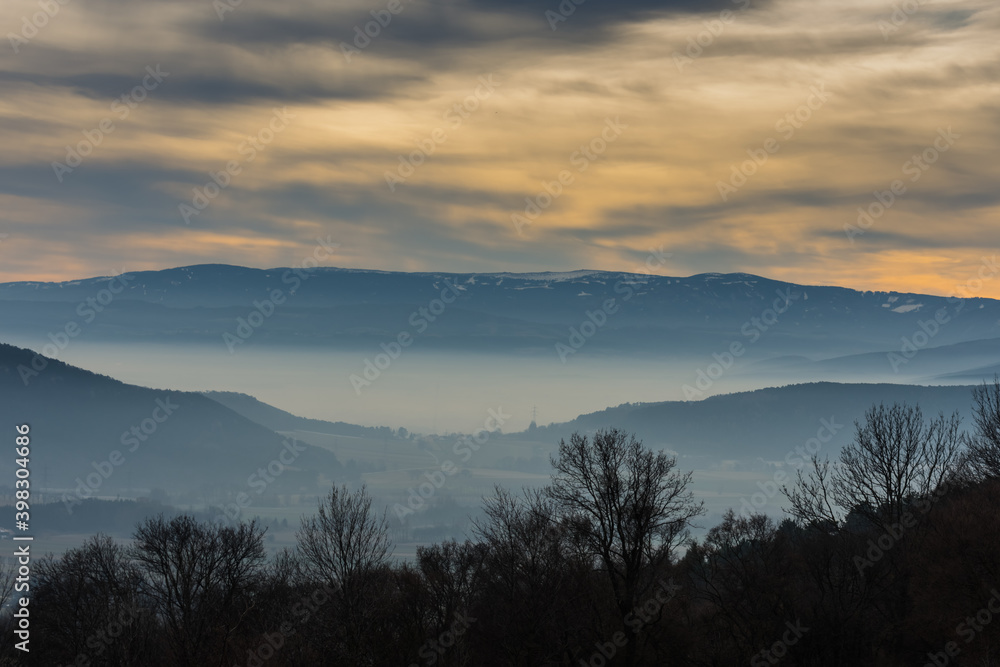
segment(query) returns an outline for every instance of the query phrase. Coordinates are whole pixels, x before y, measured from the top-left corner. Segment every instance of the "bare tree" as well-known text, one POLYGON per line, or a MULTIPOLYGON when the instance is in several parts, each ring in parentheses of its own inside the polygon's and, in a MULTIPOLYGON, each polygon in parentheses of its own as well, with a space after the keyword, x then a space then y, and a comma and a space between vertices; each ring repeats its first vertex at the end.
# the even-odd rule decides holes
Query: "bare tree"
POLYGON ((696 583, 697 597, 708 602, 706 623, 719 628, 718 634, 727 640, 712 643, 711 650, 735 663, 737 656, 748 659, 754 648, 763 645, 773 631, 768 622, 775 604, 774 599, 781 591, 773 571, 788 573, 788 564, 776 547, 777 528, 772 519, 763 514, 753 514, 747 517, 736 515, 730 508, 723 517, 722 523, 710 529, 702 543, 694 542, 684 558, 691 576, 696 583))
POLYGON ((13 595, 18 573, 18 565, 15 558, 3 558, 0 564, 0 631, 7 640, 0 642, 0 665, 17 664, 16 654, 21 652, 15 648, 15 642, 18 641, 13 633, 16 628, 16 619, 12 616, 13 610, 16 606, 18 596, 13 595))
MULTIPOLYGON (((556 472, 548 492, 562 518, 588 554, 605 571, 622 619, 627 616, 653 587, 662 567, 670 563, 675 548, 687 540, 690 521, 704 512, 703 503, 695 501, 689 489, 692 473, 677 472, 675 458, 645 449, 639 440, 620 429, 598 430, 591 438, 573 433, 569 442, 561 440, 558 455, 551 460, 556 472)), ((636 646, 634 641, 626 645, 625 665, 634 665, 636 646)))
POLYGON ((343 658, 357 665, 372 664, 377 641, 372 635, 380 611, 375 592, 380 590, 378 574, 387 568, 392 550, 386 513, 376 514, 372 509, 372 499, 363 485, 355 494, 345 486, 339 488, 334 486, 327 497, 319 503, 317 515, 303 519, 297 535, 301 563, 304 573, 315 581, 324 583, 337 592, 336 600, 341 613, 340 634, 332 638, 332 650, 342 652, 343 658))
POLYGON ((863 422, 855 422, 856 433, 853 442, 842 450, 836 463, 813 457, 811 470, 804 474, 799 470, 796 487, 783 489, 791 505, 789 513, 808 524, 838 526, 852 513, 861 516, 874 526, 885 531, 899 523, 915 499, 925 497, 952 480, 963 460, 966 438, 960 428, 960 418, 957 412, 947 419, 943 414, 926 422, 919 407, 895 404, 888 408, 881 403, 866 412, 863 422))
POLYGON ((0 567, 0 610, 5 609, 13 591, 16 582, 17 570, 17 565, 15 559, 4 558, 0 567))
POLYGON ((474 533, 485 550, 484 564, 479 577, 480 600, 476 614, 481 619, 478 631, 485 643, 493 648, 497 664, 510 665, 558 664, 574 643, 580 610, 588 589, 589 570, 573 553, 570 537, 559 523, 555 503, 543 489, 526 489, 520 496, 497 485, 493 496, 484 500, 484 516, 473 521, 474 533))
POLYGON ((354 494, 345 486, 339 488, 334 486, 325 500, 319 503, 317 515, 303 519, 297 538, 305 571, 315 579, 324 581, 334 588, 347 585, 358 575, 369 573, 387 564, 392 551, 388 535, 389 529, 385 513, 378 515, 372 512, 372 500, 364 485, 354 494))
POLYGON ((992 384, 984 383, 973 390, 973 420, 977 430, 969 442, 969 461, 974 473, 981 477, 1000 478, 1000 377, 995 376, 992 384))
POLYGON ((147 609, 142 591, 142 577, 135 565, 128 559, 126 550, 107 535, 100 534, 89 539, 80 547, 67 550, 59 559, 48 556, 36 565, 37 585, 33 584, 32 600, 37 612, 32 612, 39 631, 47 640, 36 649, 42 664, 84 663, 105 666, 119 666, 150 663, 154 655, 154 619, 147 609))
POLYGON ((218 651, 218 663, 226 657, 226 644, 243 622, 254 603, 251 593, 264 560, 263 537, 265 530, 255 522, 231 527, 199 523, 191 516, 179 516, 168 521, 162 515, 146 520, 137 527, 130 554, 144 572, 150 597, 167 628, 175 665, 205 665, 213 655, 213 649, 218 651))
POLYGON ((520 498, 498 484, 493 496, 484 499, 484 517, 473 520, 473 531, 480 541, 488 546, 491 559, 502 562, 512 569, 511 578, 528 577, 553 567, 567 557, 565 540, 561 539, 556 521, 556 509, 554 503, 543 489, 526 489, 520 498))
MULTIPOLYGON (((441 657, 440 663, 446 665, 472 665, 469 639, 471 627, 473 634, 478 629, 482 614, 472 608, 484 557, 484 546, 468 541, 462 544, 452 540, 429 546, 421 546, 417 548, 416 572, 420 578, 423 593, 420 608, 411 610, 411 618, 420 619, 418 643, 430 638, 443 636, 453 628, 458 628, 455 644, 447 649, 447 654, 441 657)), ((489 603, 496 605, 496 600, 489 603)))

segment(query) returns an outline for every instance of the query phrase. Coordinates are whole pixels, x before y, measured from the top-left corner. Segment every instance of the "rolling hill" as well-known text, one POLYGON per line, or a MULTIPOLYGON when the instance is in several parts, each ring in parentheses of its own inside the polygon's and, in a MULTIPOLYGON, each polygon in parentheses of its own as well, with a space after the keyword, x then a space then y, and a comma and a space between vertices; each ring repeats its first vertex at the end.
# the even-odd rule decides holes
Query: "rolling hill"
POLYGON ((572 421, 537 428, 531 432, 532 438, 550 441, 566 438, 573 432, 590 433, 599 428, 613 426, 635 433, 651 447, 666 447, 687 458, 715 461, 722 459, 746 460, 759 458, 780 460, 815 436, 825 424, 837 424, 836 432, 823 448, 825 453, 833 453, 850 441, 854 433, 853 421, 862 419, 864 412, 874 404, 900 402, 920 406, 926 418, 958 410, 968 428, 972 399, 971 386, 921 386, 890 384, 846 384, 822 382, 786 386, 709 397, 704 400, 627 404, 580 416, 572 421))
MULTIPOLYGON (((29 350, 0 343, 0 402, 5 426, 12 435, 14 424, 29 423, 32 431, 32 478, 37 485, 52 489, 74 489, 91 479, 94 495, 132 494, 139 490, 160 487, 172 492, 202 493, 209 497, 227 490, 245 489, 250 476, 289 449, 286 440, 279 434, 198 393, 179 392, 134 386, 35 354, 29 350)), ((314 447, 300 445, 302 452, 293 447, 295 456, 276 478, 271 491, 314 490, 318 474, 335 477, 342 467, 333 453, 314 447)), ((0 460, 0 479, 14 479, 13 456, 0 460)))

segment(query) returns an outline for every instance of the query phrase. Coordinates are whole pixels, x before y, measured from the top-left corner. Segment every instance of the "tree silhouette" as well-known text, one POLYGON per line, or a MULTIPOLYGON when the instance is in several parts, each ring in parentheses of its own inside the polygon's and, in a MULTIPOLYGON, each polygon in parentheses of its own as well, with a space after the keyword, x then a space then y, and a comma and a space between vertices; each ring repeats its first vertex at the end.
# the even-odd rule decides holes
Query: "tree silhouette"
POLYGON ((1000 377, 995 376, 992 384, 984 383, 973 390, 973 420, 977 430, 969 443, 969 461, 974 473, 981 477, 1000 478, 1000 377))
POLYGON ((178 665, 204 665, 209 657, 218 653, 225 657, 227 640, 238 631, 246 613, 253 607, 252 591, 264 560, 263 537, 265 531, 254 521, 234 527, 200 523, 186 515, 167 520, 160 515, 142 522, 137 528, 129 554, 145 575, 145 589, 156 611, 165 623, 174 662, 178 665))
MULTIPOLYGON (((555 471, 548 493, 560 516, 588 557, 603 569, 623 621, 653 589, 663 566, 670 563, 675 549, 687 539, 690 521, 704 512, 703 503, 695 501, 689 489, 692 473, 677 472, 675 458, 645 449, 635 437, 617 429, 597 430, 591 438, 573 433, 569 442, 561 441, 557 455, 551 460, 555 471)), ((634 665, 638 642, 632 640, 625 646, 624 665, 634 665)))
POLYGON ((376 514, 372 509, 372 500, 364 486, 352 493, 346 486, 334 486, 326 498, 319 503, 317 514, 303 519, 298 535, 298 547, 303 570, 314 581, 320 582, 336 593, 336 610, 341 618, 339 630, 329 640, 347 659, 359 664, 367 664, 378 642, 371 632, 378 610, 378 600, 374 594, 379 588, 378 573, 387 567, 392 550, 386 513, 376 514))
POLYGON ((813 525, 838 525, 853 512, 881 530, 888 530, 900 522, 916 497, 928 495, 943 485, 953 481, 965 454, 966 438, 960 430, 960 418, 957 412, 947 419, 943 414, 926 422, 919 407, 895 404, 888 408, 881 403, 865 412, 864 422, 856 422, 854 442, 842 449, 837 464, 813 456, 811 470, 804 474, 800 470, 794 488, 783 487, 791 506, 789 512, 798 519, 813 525))

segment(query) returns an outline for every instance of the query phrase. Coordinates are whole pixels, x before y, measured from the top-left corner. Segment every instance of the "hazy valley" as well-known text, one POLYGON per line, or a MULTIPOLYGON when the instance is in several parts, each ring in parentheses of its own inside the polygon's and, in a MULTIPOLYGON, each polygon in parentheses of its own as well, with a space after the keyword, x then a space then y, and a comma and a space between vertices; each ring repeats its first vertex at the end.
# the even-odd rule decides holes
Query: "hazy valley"
POLYGON ((85 499, 149 499, 209 515, 290 521, 274 547, 287 543, 298 519, 332 483, 365 484, 394 517, 402 545, 463 535, 495 483, 513 489, 545 485, 559 440, 615 425, 637 434, 650 447, 677 455, 681 466, 695 471, 693 488, 709 509, 706 526, 764 489, 767 501, 753 507, 778 517, 784 497, 775 492, 775 471, 795 474, 809 454, 835 455, 853 436, 853 424, 875 402, 919 404, 927 414, 969 412, 971 387, 991 377, 999 362, 1000 302, 793 285, 741 274, 679 278, 595 272, 529 275, 399 274, 328 269, 252 269, 206 266, 55 284, 19 283, 0 285, 3 340, 33 349, 4 346, 0 355, 0 393, 9 411, 37 424, 37 437, 54 454, 37 473, 46 500, 61 503, 69 516, 85 499))

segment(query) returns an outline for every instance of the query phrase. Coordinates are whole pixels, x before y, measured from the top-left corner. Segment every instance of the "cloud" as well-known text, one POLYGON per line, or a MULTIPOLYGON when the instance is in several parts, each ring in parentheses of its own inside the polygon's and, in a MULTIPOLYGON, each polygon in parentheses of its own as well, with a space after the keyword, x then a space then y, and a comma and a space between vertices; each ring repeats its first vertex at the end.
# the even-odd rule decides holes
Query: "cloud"
MULTIPOLYGON (((73 0, 24 46, 0 52, 0 140, 0 232, 11 235, 0 246, 0 280, 105 273, 116 256, 153 268, 215 261, 264 266, 291 262, 321 234, 337 238, 345 265, 385 269, 514 270, 629 269, 651 249, 663 244, 677 272, 743 271, 801 282, 911 289, 910 282, 944 291, 1000 239, 996 226, 1000 147, 995 82, 1000 74, 1000 9, 986 0, 924 3, 886 36, 879 22, 892 21, 893 7, 874 0, 752 2, 747 12, 731 1, 586 0, 552 29, 545 12, 559 12, 559 1, 404 0, 401 11, 349 59, 342 50, 388 3, 375 0, 241 4, 219 19, 210 2, 73 0), (842 229, 946 126, 962 136, 868 232, 849 244, 842 229), (520 237, 510 220, 565 170, 574 178, 520 237), (236 159, 242 169, 187 225, 177 209, 236 159), (146 67, 159 65, 171 75, 124 118, 114 114, 112 103, 141 82, 146 67), (781 146, 724 202, 717 187, 771 137, 781 146), (290 109, 296 119, 247 162, 239 147, 260 133, 275 107, 290 109), (51 167, 81 145, 107 117, 115 127, 61 183, 51 167), (572 157, 598 139, 607 118, 617 118, 629 128, 582 171, 572 157), (799 110, 819 83, 832 93, 789 137, 777 124, 799 110), (416 155, 421 163, 392 190, 385 177, 416 155), (478 99, 474 93, 485 75, 500 82, 494 94, 478 99), (921 256, 934 268, 937 284, 919 264, 921 256)), ((37 3, 11 0, 5 31, 18 31, 37 3)))
MULTIPOLYGON (((591 0, 579 3, 572 0, 466 0, 431 2, 400 0, 398 12, 389 12, 387 3, 346 3, 335 6, 301 4, 303 10, 289 15, 282 6, 255 11, 248 7, 228 14, 221 22, 193 22, 190 27, 213 41, 221 41, 247 48, 263 45, 278 47, 295 44, 350 44, 374 20, 386 25, 373 25, 368 31, 370 39, 378 44, 378 51, 399 54, 403 48, 405 57, 422 57, 421 50, 476 47, 488 47, 491 42, 510 42, 530 38, 536 40, 533 48, 543 48, 542 41, 551 42, 554 48, 563 48, 574 42, 611 39, 620 24, 679 14, 709 16, 725 10, 736 11, 746 6, 745 1, 719 0, 591 0), (552 21, 546 14, 557 14, 562 20, 552 21)), ((753 3, 754 9, 771 4, 758 1, 753 3)))

